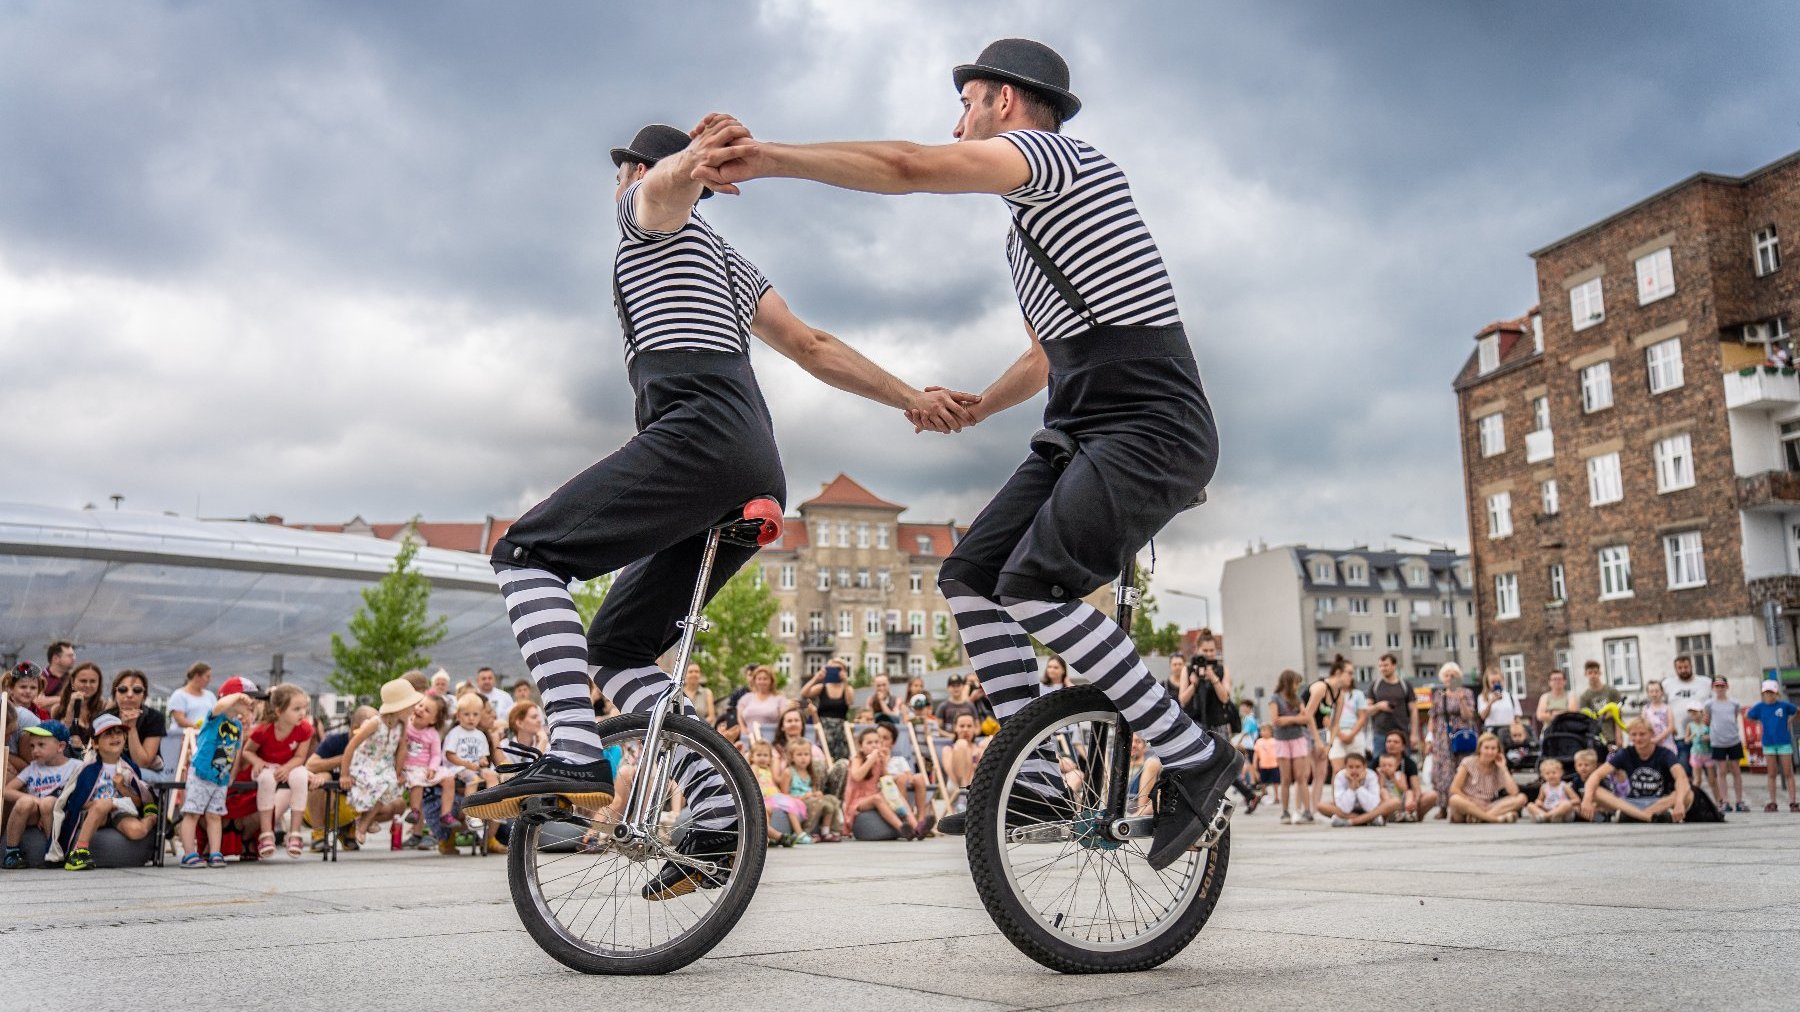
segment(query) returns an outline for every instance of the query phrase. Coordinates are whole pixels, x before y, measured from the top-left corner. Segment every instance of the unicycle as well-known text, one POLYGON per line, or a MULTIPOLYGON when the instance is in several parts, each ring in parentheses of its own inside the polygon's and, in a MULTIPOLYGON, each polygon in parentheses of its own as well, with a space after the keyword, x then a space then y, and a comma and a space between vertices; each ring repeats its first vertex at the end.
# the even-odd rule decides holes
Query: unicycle
MULTIPOLYGON (((701 721, 681 714, 680 683, 674 680, 650 711, 617 715, 598 723, 601 742, 624 760, 614 772, 620 796, 604 809, 577 809, 561 797, 529 798, 515 822, 508 855, 508 879, 513 902, 525 929, 549 955, 570 968, 595 975, 660 974, 679 969, 706 954, 726 936, 745 911, 755 893, 766 854, 766 821, 761 792, 747 763, 734 746, 701 721), (688 761, 717 772, 726 796, 705 798, 709 811, 728 804, 736 813, 737 830, 727 843, 691 854, 678 849, 691 828, 691 798, 672 806, 675 766, 688 761), (699 885, 683 893, 650 898, 645 891, 667 862, 696 873, 699 885)), ((774 501, 760 498, 709 531, 689 612, 683 622, 674 671, 684 671, 696 634, 708 627, 702 615, 706 588, 720 541, 757 548, 780 537, 781 511, 774 501)))
MULTIPOLYGON (((1099 688, 1078 685, 1041 697, 1007 720, 989 744, 970 786, 965 841, 977 892, 999 929, 1018 949, 1042 965, 1064 973, 1126 972, 1154 968, 1183 950, 1204 926, 1222 891, 1229 861, 1229 802, 1197 845, 1162 871, 1151 870, 1146 858, 1154 818, 1128 792, 1132 732, 1118 710, 1099 688)), ((1056 430, 1042 430, 1032 438, 1032 447, 1061 470, 1075 453, 1075 440, 1056 430)), ((1133 560, 1120 576, 1117 621, 1128 630, 1138 598, 1133 560)))

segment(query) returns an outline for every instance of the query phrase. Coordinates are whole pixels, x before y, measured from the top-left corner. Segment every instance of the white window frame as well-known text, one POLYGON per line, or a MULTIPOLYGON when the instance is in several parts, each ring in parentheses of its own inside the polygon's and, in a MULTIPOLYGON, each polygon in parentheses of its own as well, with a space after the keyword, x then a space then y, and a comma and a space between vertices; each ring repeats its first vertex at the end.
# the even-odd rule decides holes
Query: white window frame
POLYGON ((1665 493, 1690 488, 1695 485, 1694 462, 1691 435, 1687 433, 1680 433, 1658 440, 1654 445, 1658 492, 1665 493))
POLYGON ((1372 649, 1372 633, 1366 632, 1354 632, 1350 634, 1348 646, 1352 649, 1372 649))
POLYGON ((855 547, 859 549, 868 549, 870 546, 870 525, 866 523, 858 523, 856 526, 856 542, 855 547))
POLYGON ((782 637, 791 638, 795 636, 797 631, 797 618, 794 612, 785 611, 780 614, 779 625, 779 633, 782 637))
POLYGON ((922 676, 925 672, 925 657, 918 655, 913 655, 908 657, 907 662, 907 670, 909 677, 922 676))
POLYGON ((901 612, 897 609, 889 609, 885 612, 884 621, 885 632, 896 633, 901 630, 901 612))
POLYGON ((1592 413, 1611 408, 1614 402, 1610 365, 1609 360, 1592 364, 1580 370, 1580 380, 1583 408, 1584 413, 1592 413))
POLYGON ((1326 597, 1320 597, 1315 599, 1315 616, 1322 616, 1335 613, 1336 609, 1336 598, 1328 596, 1326 597))
POLYGON ((1604 322, 1605 315, 1602 279, 1597 277, 1569 289, 1571 310, 1572 330, 1580 331, 1604 322))
POLYGON ((1622 637, 1603 640, 1603 669, 1609 686, 1624 692, 1636 691, 1642 688, 1641 660, 1636 637, 1622 637))
POLYGON ((1623 501, 1621 465, 1619 453, 1614 452, 1592 456, 1586 462, 1589 481, 1589 501, 1592 508, 1623 501))
POLYGON ((1401 639, 1401 634, 1397 632, 1390 632, 1386 634, 1386 649, 1393 650, 1397 650, 1402 648, 1401 639))
POLYGON ((1423 599, 1419 599, 1415 598, 1411 603, 1411 612, 1414 617, 1419 617, 1428 618, 1432 616, 1431 600, 1423 599))
POLYGON ((851 585, 851 570, 847 567, 839 567, 837 571, 837 586, 841 588, 849 588, 851 585))
POLYGON ((1566 575, 1563 562, 1556 562, 1548 565, 1548 576, 1552 602, 1560 603, 1567 600, 1566 575))
POLYGON ((908 629, 910 634, 915 637, 924 638, 926 630, 926 613, 921 610, 913 610, 908 612, 908 629))
POLYGON ((1345 563, 1345 582, 1353 584, 1367 584, 1367 569, 1363 563, 1345 563))
POLYGON ((1365 615, 1369 613, 1369 602, 1367 598, 1357 597, 1350 597, 1348 610, 1350 614, 1354 614, 1365 615))
POLYGON ((1500 620, 1508 620, 1520 618, 1518 573, 1502 573, 1494 576, 1495 596, 1495 619, 1500 620))
POLYGON ((796 578, 797 568, 795 564, 788 563, 780 566, 780 590, 796 590, 796 578))
POLYGON ((1663 537, 1668 584, 1670 590, 1698 588, 1706 585, 1703 538, 1699 530, 1673 532, 1663 537))
POLYGON ((880 550, 887 550, 889 547, 889 527, 884 524, 876 525, 876 548, 880 550))
POLYGON ((1653 396, 1684 386, 1685 381, 1680 338, 1673 338, 1647 346, 1645 351, 1649 390, 1653 396))
POLYGON ((1533 431, 1550 431, 1551 425, 1549 406, 1549 400, 1547 396, 1541 396, 1532 399, 1531 403, 1534 427, 1533 431))
POLYGON ((777 673, 784 679, 791 675, 794 668, 794 659, 792 654, 784 653, 777 658, 776 667, 777 673))
POLYGON ((831 570, 827 567, 820 567, 817 572, 817 590, 823 592, 829 591, 831 587, 831 570))
POLYGON ((1503 654, 1498 659, 1506 691, 1516 699, 1521 699, 1526 695, 1525 676, 1525 659, 1523 653, 1503 654))
POLYGON ((880 653, 865 653, 863 659, 865 672, 871 676, 884 673, 884 655, 880 653))
POLYGON ((881 611, 876 609, 865 609, 864 620, 864 636, 877 636, 883 633, 883 615, 881 611))
POLYGON ((1779 270, 1781 265, 1778 231, 1775 225, 1771 224, 1765 228, 1756 230, 1753 234, 1753 256, 1756 276, 1761 277, 1779 270))
POLYGON ((1541 314, 1532 314, 1531 319, 1534 353, 1541 354, 1544 350, 1544 341, 1541 314))
POLYGON ((1333 563, 1323 561, 1315 562, 1313 567, 1314 581, 1320 583, 1336 583, 1333 563))
POLYGON ((1484 336, 1478 340, 1478 374, 1486 375, 1499 367, 1499 335, 1495 333, 1484 336))
POLYGON ((836 546, 842 548, 847 548, 850 544, 850 526, 848 522, 841 521, 836 523, 836 546))
POLYGON ((1505 451, 1505 434, 1503 412, 1497 412, 1478 418, 1477 423, 1480 451, 1484 458, 1499 455, 1505 451))
POLYGON ((1414 630, 1412 634, 1412 650, 1416 652, 1437 649, 1437 635, 1435 631, 1429 630, 1414 630))
POLYGON ((1558 515, 1560 511, 1559 490, 1557 480, 1552 478, 1541 483, 1541 499, 1543 511, 1546 516, 1553 516, 1558 515))
POLYGON ((838 615, 838 635, 846 637, 854 635, 854 615, 850 609, 840 609, 838 615))
POLYGON ((1512 533, 1511 504, 1510 492, 1499 492, 1487 497, 1488 538, 1495 539, 1510 537, 1512 533))
POLYGON ((1639 306, 1654 302, 1674 294, 1675 286, 1672 264, 1672 247, 1664 247, 1638 258, 1635 262, 1639 306))
POLYGON ((909 572, 909 589, 911 594, 918 594, 922 593, 923 583, 923 573, 917 570, 913 570, 909 572))
POLYGON ((858 589, 870 589, 872 585, 871 580, 871 575, 869 569, 859 567, 856 571, 855 584, 858 589))
POLYGON ((1630 599, 1635 595, 1632 582, 1629 545, 1606 545, 1597 550, 1596 555, 1600 579, 1600 601, 1630 599))
POLYGON ((932 614, 932 625, 934 638, 943 639, 951 636, 951 618, 948 612, 935 610, 932 614))
POLYGON ((1389 616, 1396 616, 1400 614, 1399 603, 1397 599, 1388 598, 1383 600, 1383 614, 1389 616))

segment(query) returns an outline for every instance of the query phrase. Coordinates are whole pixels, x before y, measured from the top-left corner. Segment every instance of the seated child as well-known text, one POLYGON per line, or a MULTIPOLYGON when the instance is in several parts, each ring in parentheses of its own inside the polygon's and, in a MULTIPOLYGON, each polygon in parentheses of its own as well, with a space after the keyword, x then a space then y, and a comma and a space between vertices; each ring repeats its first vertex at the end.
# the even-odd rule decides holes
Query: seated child
POLYGON ((788 743, 788 794, 802 802, 806 812, 805 832, 821 842, 835 842, 840 838, 832 829, 833 823, 838 820, 841 810, 839 798, 818 789, 828 767, 814 756, 815 749, 803 739, 791 739, 788 743))
POLYGON ((1337 827, 1372 825, 1384 825, 1386 817, 1400 810, 1397 801, 1383 797, 1375 776, 1368 769, 1366 755, 1358 751, 1348 751, 1345 756, 1345 767, 1333 778, 1333 792, 1331 800, 1321 802, 1318 810, 1323 814, 1332 816, 1332 826, 1337 827))
POLYGON ((61 723, 51 720, 25 729, 19 734, 20 750, 27 762, 20 772, 5 783, 4 798, 8 810, 5 825, 4 868, 9 869, 23 868, 26 862, 22 846, 24 832, 35 825, 47 838, 52 832, 57 793, 79 766, 68 757, 65 748, 69 733, 61 723))
POLYGON ((1417 804, 1417 799, 1411 783, 1404 773, 1399 756, 1383 753, 1377 760, 1376 776, 1383 800, 1397 802, 1399 806, 1390 817, 1395 821, 1409 821, 1417 804))
MULTIPOLYGON (((158 814, 152 805, 153 793, 142 777, 141 770, 127 754, 127 730, 116 714, 102 713, 92 721, 91 756, 64 786, 60 801, 61 812, 57 824, 59 841, 71 841, 63 866, 66 870, 83 871, 95 867, 89 847, 97 830, 111 826, 128 840, 142 840, 154 827, 158 814)), ((57 843, 53 843, 51 853, 57 853, 57 843)))
POLYGON ((763 796, 764 805, 771 818, 766 824, 769 843, 790 848, 797 844, 810 844, 813 840, 804 830, 807 814, 804 802, 788 793, 786 781, 791 781, 792 771, 784 769, 778 777, 774 768, 772 743, 758 738, 751 743, 749 761, 763 796), (792 828, 788 833, 778 832, 771 817, 777 812, 785 813, 792 828))
POLYGON ((1563 778, 1564 769, 1561 762, 1554 758, 1546 758, 1539 763, 1540 783, 1536 799, 1526 806, 1526 812, 1534 822, 1570 822, 1575 816, 1578 804, 1578 794, 1563 778))

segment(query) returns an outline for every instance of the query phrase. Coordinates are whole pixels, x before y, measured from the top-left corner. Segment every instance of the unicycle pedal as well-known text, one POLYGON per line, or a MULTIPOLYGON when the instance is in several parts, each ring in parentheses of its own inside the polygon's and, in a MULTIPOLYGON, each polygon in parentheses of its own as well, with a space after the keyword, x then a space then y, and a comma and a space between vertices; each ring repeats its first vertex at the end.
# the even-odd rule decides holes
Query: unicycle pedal
POLYGON ((515 818, 522 823, 533 825, 541 825, 552 822, 568 822, 575 823, 583 821, 576 815, 574 807, 568 799, 559 795, 543 795, 524 798, 519 802, 519 815, 515 818))
POLYGON ((1205 850, 1214 846, 1229 827, 1231 814, 1235 811, 1235 803, 1229 799, 1224 799, 1221 803, 1200 837, 1191 849, 1196 850, 1205 850))

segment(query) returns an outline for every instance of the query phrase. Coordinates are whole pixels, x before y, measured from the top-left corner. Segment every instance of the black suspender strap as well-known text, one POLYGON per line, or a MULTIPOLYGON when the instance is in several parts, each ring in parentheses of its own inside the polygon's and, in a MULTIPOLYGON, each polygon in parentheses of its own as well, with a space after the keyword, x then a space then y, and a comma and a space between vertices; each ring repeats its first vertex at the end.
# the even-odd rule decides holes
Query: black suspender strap
POLYGON ((1015 221, 1013 227, 1013 232, 1019 239, 1026 252, 1041 272, 1061 296, 1070 309, 1086 321, 1090 327, 1099 327, 1099 323, 1084 299, 1063 271, 1058 268, 1041 246, 1030 234, 1015 221))
POLYGON ((635 329, 626 307, 618 276, 619 270, 616 257, 612 273, 612 285, 615 308, 628 349, 634 356, 637 350, 635 329))

